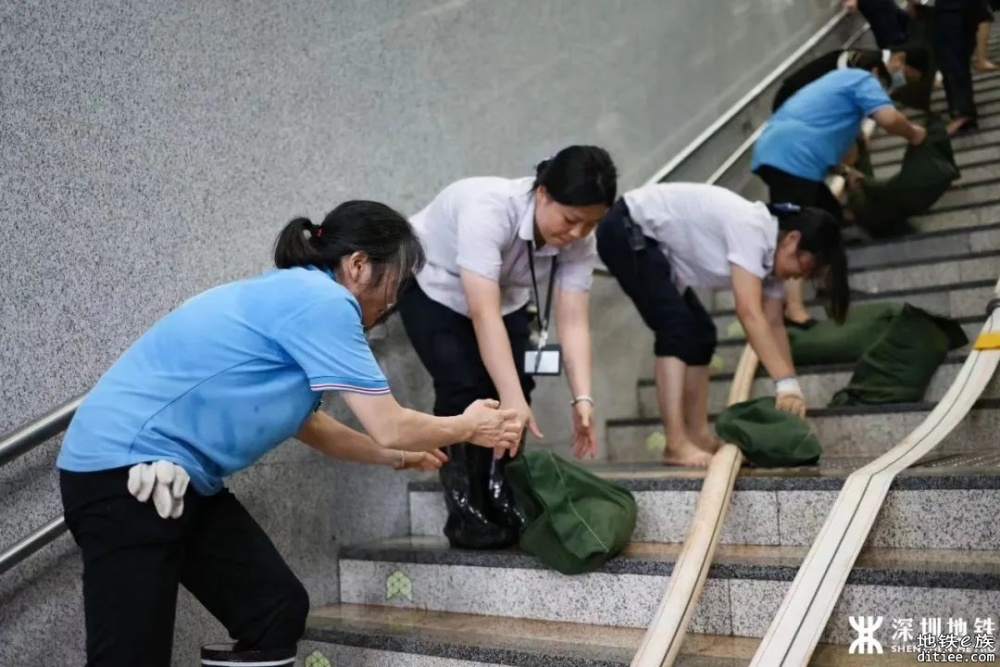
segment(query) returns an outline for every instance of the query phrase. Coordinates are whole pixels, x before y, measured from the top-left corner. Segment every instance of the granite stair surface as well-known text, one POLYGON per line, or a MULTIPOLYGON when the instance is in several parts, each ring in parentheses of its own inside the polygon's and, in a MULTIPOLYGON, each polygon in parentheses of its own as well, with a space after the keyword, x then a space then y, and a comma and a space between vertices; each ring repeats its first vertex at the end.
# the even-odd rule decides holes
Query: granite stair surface
MULTIPOLYGON (((624 627, 645 628, 652 619, 680 551, 681 544, 632 542, 622 553, 597 571, 585 575, 565 576, 544 568, 535 557, 518 551, 478 551, 450 549, 442 537, 404 537, 345 548, 340 554, 341 600, 346 603, 624 627), (396 594, 387 599, 387 578, 406 579, 406 595, 396 594)), ((864 548, 821 641, 843 645, 852 639, 847 610, 867 610, 891 617, 974 615, 983 618, 995 612, 1000 601, 1000 552, 991 550, 864 548)), ((809 547, 800 546, 726 545, 719 546, 690 628, 692 632, 762 638, 809 547)))
MULTIPOLYGON (((635 391, 635 409, 608 421, 603 440, 606 460, 583 464, 632 491, 639 507, 636 530, 626 551, 591 574, 566 577, 546 568, 533 556, 517 551, 473 551, 450 549, 441 534, 446 515, 440 483, 428 476, 410 482, 408 536, 341 547, 339 565, 340 603, 311 614, 304 644, 307 666, 424 667, 520 666, 593 667, 628 666, 662 597, 694 513, 705 470, 668 468, 659 464, 665 441, 657 410, 651 371, 622 391, 635 391)), ((717 553, 676 665, 687 667, 747 666, 848 476, 896 444, 927 416, 957 375, 970 349, 966 346, 947 355, 921 402, 895 405, 829 408, 831 397, 851 379, 850 363, 798 367, 809 404, 808 418, 824 449, 818 465, 788 469, 761 469, 745 466, 738 476, 717 553)), ((847 646, 857 636, 847 620, 853 613, 893 618, 952 617, 1000 619, 1000 536, 995 519, 1000 506, 1000 382, 995 377, 967 418, 926 458, 897 476, 809 664, 819 666, 916 664, 914 655, 888 652, 874 660, 848 654, 847 646)), ((927 214, 911 219, 914 235, 853 245, 848 251, 854 303, 903 301, 958 320, 971 340, 979 332, 1000 266, 1000 73, 975 76, 981 129, 953 140, 961 177, 927 214)), ((745 344, 729 291, 718 291, 707 302, 718 328, 719 342, 711 383, 710 408, 713 416, 724 408, 733 372, 745 344)), ((871 142, 877 177, 888 178, 897 170, 906 142, 878 132, 871 142)), ((768 395, 772 382, 760 370, 751 395, 768 395)), ((934 91, 935 109, 944 109, 944 92, 934 91)), ((822 303, 808 301, 815 316, 824 317, 822 303)), ((924 116, 907 110, 918 123, 924 116)))

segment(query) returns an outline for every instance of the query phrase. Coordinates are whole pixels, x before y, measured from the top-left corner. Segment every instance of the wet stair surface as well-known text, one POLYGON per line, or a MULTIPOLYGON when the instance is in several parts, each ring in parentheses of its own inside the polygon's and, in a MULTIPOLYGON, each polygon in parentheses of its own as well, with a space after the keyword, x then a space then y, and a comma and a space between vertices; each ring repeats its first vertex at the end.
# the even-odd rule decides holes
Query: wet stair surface
MULTIPOLYGON (((635 414, 607 422, 608 460, 593 467, 635 493, 639 521, 628 550, 595 573, 569 577, 544 569, 536 559, 516 550, 492 552, 450 550, 441 534, 446 512, 437 481, 410 483, 410 536, 345 547, 340 552, 341 602, 311 615, 305 643, 307 667, 331 665, 446 667, 489 665, 604 667, 628 665, 658 605, 691 522, 704 472, 661 467, 662 435, 652 379, 637 380, 635 414)), ((916 664, 913 654, 848 655, 847 645, 857 636, 848 623, 849 613, 918 619, 985 618, 1000 622, 1000 537, 995 518, 1000 507, 1000 380, 994 378, 969 416, 934 452, 896 478, 810 664, 819 666, 916 664)), ((797 369, 810 404, 809 418, 825 448, 819 466, 789 469, 743 469, 737 479, 721 542, 677 664, 689 667, 731 667, 748 664, 848 474, 890 448, 923 420, 957 375, 968 347, 949 354, 921 403, 870 407, 827 408, 830 398, 850 377, 851 365, 808 366, 797 369)), ((904 301, 960 320, 971 340, 982 326, 985 307, 1000 270, 1000 74, 975 75, 981 130, 953 141, 962 177, 928 214, 912 219, 917 234, 854 247, 849 251, 855 302, 904 301)), ((718 292, 713 304, 720 342, 711 388, 710 410, 722 410, 744 340, 734 314, 731 293, 718 292)), ((903 155, 904 142, 880 133, 871 141, 877 177, 889 177, 903 155)), ((760 372, 752 395, 767 395, 772 383, 760 372)), ((936 108, 943 108, 943 92, 935 91, 936 108)))

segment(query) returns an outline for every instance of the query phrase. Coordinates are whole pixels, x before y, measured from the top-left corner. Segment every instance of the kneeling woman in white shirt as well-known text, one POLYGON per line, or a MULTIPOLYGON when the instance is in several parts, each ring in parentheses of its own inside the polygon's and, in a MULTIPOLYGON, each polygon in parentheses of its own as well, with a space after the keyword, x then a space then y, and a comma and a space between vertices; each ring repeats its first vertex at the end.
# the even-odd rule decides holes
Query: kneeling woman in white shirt
POLYGON ((716 348, 716 325, 691 288, 732 289, 738 318, 753 349, 776 384, 777 408, 805 416, 805 403, 795 373, 783 319, 783 280, 824 275, 832 296, 834 318, 842 322, 849 300, 846 256, 837 219, 824 210, 784 204, 772 205, 749 201, 722 187, 691 183, 660 183, 629 191, 612 208, 600 224, 596 235, 601 259, 637 307, 644 321, 655 332, 655 374, 658 402, 667 437, 665 465, 705 466, 719 445, 708 424, 708 366, 716 348))
MULTIPOLYGON (((591 349, 588 322, 588 301, 596 250, 592 231, 616 198, 616 169, 607 152, 594 146, 570 146, 538 166, 534 177, 513 179, 490 177, 467 178, 448 185, 429 205, 410 219, 425 248, 428 261, 398 305, 408 336, 435 385, 434 415, 454 415, 468 405, 467 396, 499 398, 502 405, 519 413, 522 427, 542 437, 528 403, 535 382, 525 370, 529 341, 528 300, 536 300, 541 331, 546 331, 553 302, 568 383, 573 395, 574 453, 579 457, 596 451, 596 437, 591 418, 591 349)), ((444 531, 453 547, 499 548, 516 544, 522 521, 501 473, 507 459, 496 460, 489 452, 461 443, 446 449, 449 459, 440 473, 449 514, 444 531)))

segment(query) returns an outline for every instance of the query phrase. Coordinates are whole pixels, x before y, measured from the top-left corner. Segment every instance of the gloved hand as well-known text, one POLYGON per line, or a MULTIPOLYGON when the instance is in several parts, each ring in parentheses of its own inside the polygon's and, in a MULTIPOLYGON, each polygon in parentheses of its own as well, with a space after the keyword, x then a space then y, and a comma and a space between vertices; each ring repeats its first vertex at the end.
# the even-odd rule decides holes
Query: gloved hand
POLYGON ((139 502, 146 502, 151 496, 158 514, 163 519, 180 517, 183 512, 184 498, 190 479, 188 473, 181 467, 169 461, 162 460, 150 463, 140 463, 130 468, 127 489, 139 502))
POLYGON ((784 378, 776 382, 776 389, 775 406, 779 410, 791 413, 804 419, 806 412, 806 405, 804 397, 797 379, 794 377, 784 378))

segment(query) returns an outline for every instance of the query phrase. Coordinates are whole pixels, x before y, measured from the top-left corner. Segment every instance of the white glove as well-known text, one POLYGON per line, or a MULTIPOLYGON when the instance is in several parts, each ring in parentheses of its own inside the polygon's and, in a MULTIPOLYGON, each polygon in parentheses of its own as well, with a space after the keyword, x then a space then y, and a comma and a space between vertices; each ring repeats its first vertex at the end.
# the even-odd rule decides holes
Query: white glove
POLYGON ((130 469, 127 487, 130 493, 141 502, 145 502, 152 496, 154 506, 162 519, 178 518, 183 514, 184 498, 190 479, 188 473, 181 467, 171 462, 162 460, 151 463, 138 463, 130 469))

